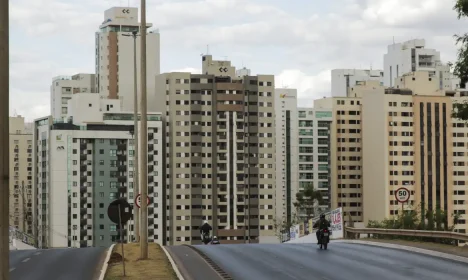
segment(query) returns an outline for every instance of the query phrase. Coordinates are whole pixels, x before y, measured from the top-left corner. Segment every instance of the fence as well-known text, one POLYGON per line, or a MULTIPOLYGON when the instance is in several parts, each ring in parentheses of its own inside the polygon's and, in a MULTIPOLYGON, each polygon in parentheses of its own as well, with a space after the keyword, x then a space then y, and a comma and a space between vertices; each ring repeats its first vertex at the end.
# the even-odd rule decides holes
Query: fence
POLYGON ((403 236, 422 237, 437 238, 446 239, 450 239, 462 241, 468 241, 468 235, 460 233, 445 231, 436 231, 414 230, 388 229, 372 228, 359 228, 345 227, 346 237, 351 238, 355 234, 365 234, 394 235, 403 236))

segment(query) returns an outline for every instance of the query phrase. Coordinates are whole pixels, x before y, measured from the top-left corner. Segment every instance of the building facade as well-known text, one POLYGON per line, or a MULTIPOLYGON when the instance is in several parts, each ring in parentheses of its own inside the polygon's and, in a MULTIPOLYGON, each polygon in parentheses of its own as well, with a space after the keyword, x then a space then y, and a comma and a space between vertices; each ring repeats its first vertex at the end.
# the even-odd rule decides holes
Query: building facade
POLYGON ((32 202, 33 198, 32 179, 33 168, 32 145, 33 136, 31 127, 27 124, 25 124, 24 117, 19 116, 9 118, 10 158, 10 212, 9 218, 10 222, 10 226, 13 226, 23 232, 29 234, 33 234, 33 227, 32 202))
POLYGON ((381 221, 386 218, 393 218, 405 211, 426 209, 434 211, 439 208, 448 214, 448 224, 453 225, 452 213, 461 214, 455 229, 459 232, 466 232, 466 203, 467 199, 466 174, 466 151, 463 139, 468 135, 466 124, 451 117, 452 103, 468 100, 468 93, 464 91, 439 90, 440 82, 425 71, 406 74, 396 80, 395 88, 386 88, 370 83, 353 88, 356 97, 330 98, 316 101, 316 105, 332 109, 334 120, 331 127, 331 164, 330 175, 332 208, 342 207, 346 216, 351 216, 354 221, 366 223, 371 220, 381 221), (407 188, 411 196, 409 201, 403 205, 396 200, 395 193, 400 188, 407 188))
POLYGON ((274 75, 243 76, 239 78, 229 61, 214 61, 211 55, 204 55, 202 59, 202 74, 180 73, 165 73, 156 77, 157 93, 157 111, 162 113, 165 124, 166 145, 164 166, 166 166, 168 223, 167 228, 168 234, 167 241, 171 244, 199 244, 200 240, 199 228, 204 220, 208 220, 213 227, 213 234, 218 236, 223 243, 268 242, 277 242, 272 223, 275 213, 275 154, 274 75))
POLYGON ((450 67, 442 62, 440 56, 440 52, 434 49, 429 49, 425 47, 425 39, 415 39, 406 42, 389 45, 387 54, 384 55, 384 85, 387 87, 393 87, 398 83, 394 80, 406 74, 414 72, 423 71, 428 72, 431 79, 437 79, 439 83, 438 87, 441 90, 452 90, 453 88, 454 78, 450 72, 450 67))
MULTIPOLYGON (((99 93, 105 98, 120 100, 123 111, 133 111, 134 107, 134 39, 131 32, 140 32, 140 24, 138 21, 138 9, 127 7, 114 7, 105 11, 104 16, 104 20, 95 36, 96 44, 95 50, 96 86, 99 93)), ((146 59, 147 67, 146 71, 147 75, 148 110, 153 112, 153 104, 157 103, 154 99, 155 85, 154 77, 160 73, 160 36, 158 30, 151 30, 152 24, 147 22, 147 55, 146 59)), ((138 91, 140 91, 140 37, 136 37, 136 44, 137 66, 137 81, 138 91)))
POLYGON ((95 80, 96 79, 94 74, 77 74, 72 76, 58 76, 53 78, 52 83, 50 90, 51 94, 50 96, 51 106, 50 106, 53 119, 60 120, 64 120, 68 113, 68 101, 72 99, 73 94, 80 93, 96 93, 95 80))
POLYGON ((294 204, 298 190, 298 154, 299 150, 298 139, 299 132, 298 127, 297 100, 297 89, 289 89, 277 88, 274 93, 275 97, 276 138, 276 222, 278 224, 291 224, 296 214, 294 204))
POLYGON ((330 141, 330 131, 332 119, 332 113, 330 109, 312 108, 299 108, 298 113, 299 139, 298 143, 299 149, 299 179, 299 190, 303 189, 309 185, 313 185, 315 190, 319 190, 322 194, 323 202, 315 206, 316 213, 330 209, 329 185, 330 141))
POLYGON ((331 71, 331 91, 333 97, 343 97, 348 96, 348 92, 351 87, 358 85, 363 82, 372 80, 373 81, 377 81, 383 84, 384 80, 384 74, 383 70, 378 70, 348 69, 335 69, 331 71))
MULTIPOLYGON (((134 207, 134 199, 137 195, 134 191, 133 180, 138 174, 134 168, 133 112, 122 112, 117 109, 109 110, 109 106, 116 100, 103 100, 96 94, 77 94, 69 103, 69 110, 74 115, 68 115, 67 122, 54 121, 50 116, 35 120, 33 146, 35 162, 34 175, 35 199, 35 218, 37 225, 38 247, 43 248, 72 247, 107 247, 114 242, 121 240, 119 226, 111 222, 107 215, 107 208, 114 199, 125 198, 134 207)), ((157 242, 163 244, 164 238, 163 190, 162 153, 162 123, 160 114, 148 113, 148 195, 150 199, 148 210, 148 228, 149 242, 157 242)), ((124 241, 133 240, 133 219, 124 228, 124 241)))

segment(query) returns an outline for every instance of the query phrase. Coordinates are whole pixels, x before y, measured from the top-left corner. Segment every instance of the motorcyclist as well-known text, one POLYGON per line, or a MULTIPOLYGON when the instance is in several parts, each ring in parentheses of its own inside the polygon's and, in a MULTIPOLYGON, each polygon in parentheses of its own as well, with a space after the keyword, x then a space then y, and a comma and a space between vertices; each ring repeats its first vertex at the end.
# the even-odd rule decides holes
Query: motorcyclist
POLYGON ((320 218, 313 226, 313 228, 318 228, 317 232, 316 230, 317 244, 319 244, 320 234, 321 230, 330 228, 330 223, 329 221, 325 219, 325 215, 321 213, 320 218))
POLYGON ((220 244, 219 240, 218 240, 217 236, 213 236, 211 243, 212 245, 216 245, 220 244))
POLYGON ((210 236, 210 232, 212 229, 211 225, 205 220, 200 228, 201 238, 202 238, 202 242, 206 244, 210 241, 208 240, 210 236))

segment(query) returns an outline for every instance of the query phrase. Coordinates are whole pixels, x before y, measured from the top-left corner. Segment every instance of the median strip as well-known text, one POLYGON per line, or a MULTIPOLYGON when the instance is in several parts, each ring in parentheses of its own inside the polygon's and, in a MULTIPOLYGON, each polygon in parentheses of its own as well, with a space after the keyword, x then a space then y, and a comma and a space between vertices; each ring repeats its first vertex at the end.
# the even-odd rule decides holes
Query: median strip
MULTIPOLYGON (((178 278, 172 267, 172 266, 166 255, 160 245, 155 243, 150 243, 148 247, 149 257, 147 260, 140 260, 140 246, 136 243, 132 243, 128 244, 124 244, 124 248, 126 271, 126 275, 125 279, 150 279, 173 280, 177 280, 178 278)), ((117 246, 114 246, 113 251, 108 262, 108 267, 105 279, 108 280, 115 280, 124 278, 123 275, 122 258, 121 245, 117 246)))

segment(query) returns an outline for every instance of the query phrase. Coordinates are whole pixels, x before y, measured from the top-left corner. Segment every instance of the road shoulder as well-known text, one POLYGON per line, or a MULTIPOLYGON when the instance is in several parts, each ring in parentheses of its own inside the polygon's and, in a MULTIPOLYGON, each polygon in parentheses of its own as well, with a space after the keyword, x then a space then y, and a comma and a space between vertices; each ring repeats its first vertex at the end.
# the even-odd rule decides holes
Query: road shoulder
POLYGON ((207 279, 214 280, 222 280, 218 273, 193 249, 187 246, 168 246, 166 248, 176 264, 185 280, 203 280, 207 279))

